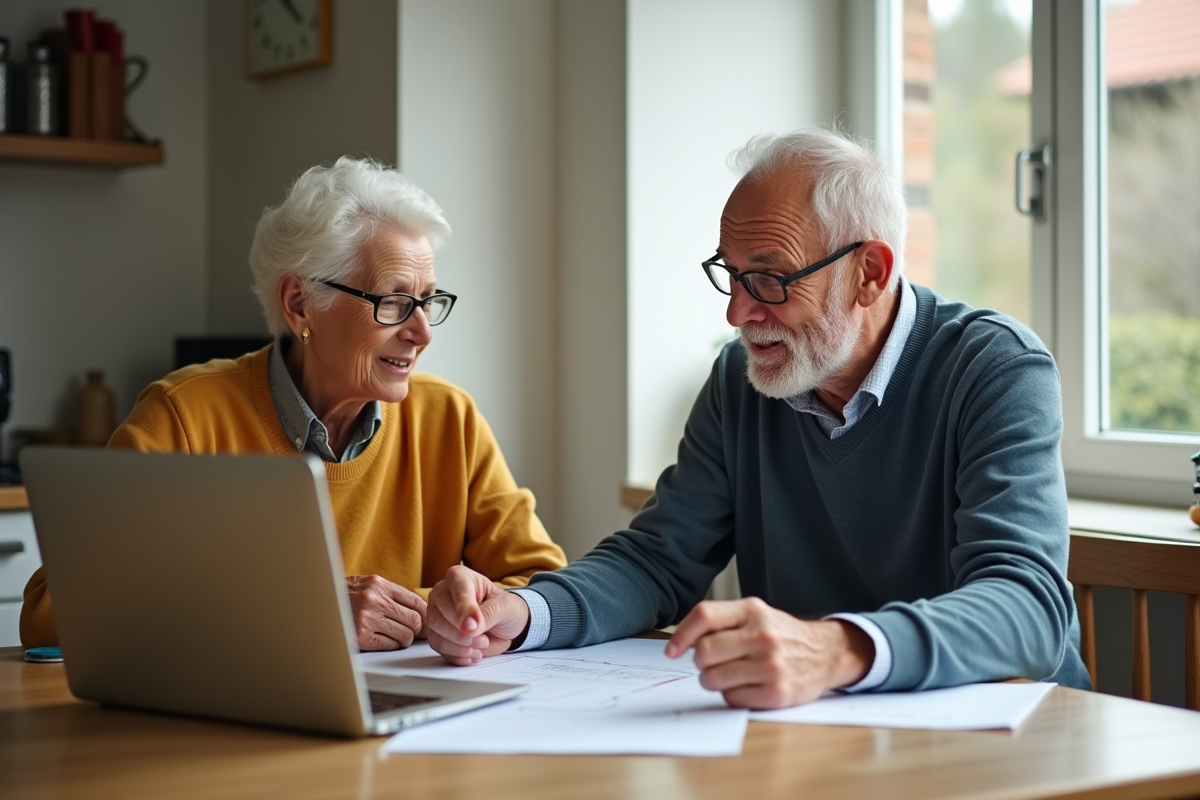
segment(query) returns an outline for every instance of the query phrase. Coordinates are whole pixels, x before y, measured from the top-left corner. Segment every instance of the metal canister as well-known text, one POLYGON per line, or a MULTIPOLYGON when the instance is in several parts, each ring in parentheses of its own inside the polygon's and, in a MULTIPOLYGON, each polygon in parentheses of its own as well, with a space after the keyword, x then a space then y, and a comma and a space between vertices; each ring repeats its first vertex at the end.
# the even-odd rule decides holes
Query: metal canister
POLYGON ((26 132, 35 135, 56 135, 60 133, 59 112, 61 82, 57 66, 54 62, 52 50, 49 45, 41 42, 33 42, 28 47, 28 62, 26 68, 26 93, 27 101, 26 132))
POLYGON ((0 37, 0 133, 9 133, 13 132, 11 100, 13 87, 12 82, 13 68, 10 62, 10 46, 7 38, 0 37))

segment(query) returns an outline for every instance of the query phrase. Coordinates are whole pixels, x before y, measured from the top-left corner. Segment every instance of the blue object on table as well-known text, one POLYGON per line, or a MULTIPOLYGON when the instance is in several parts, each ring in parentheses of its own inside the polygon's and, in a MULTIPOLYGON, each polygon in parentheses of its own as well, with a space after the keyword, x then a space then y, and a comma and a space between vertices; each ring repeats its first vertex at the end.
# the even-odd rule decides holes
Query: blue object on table
POLYGON ((59 647, 34 647, 26 650, 24 654, 25 660, 32 663, 54 663, 63 661, 63 650, 59 647))

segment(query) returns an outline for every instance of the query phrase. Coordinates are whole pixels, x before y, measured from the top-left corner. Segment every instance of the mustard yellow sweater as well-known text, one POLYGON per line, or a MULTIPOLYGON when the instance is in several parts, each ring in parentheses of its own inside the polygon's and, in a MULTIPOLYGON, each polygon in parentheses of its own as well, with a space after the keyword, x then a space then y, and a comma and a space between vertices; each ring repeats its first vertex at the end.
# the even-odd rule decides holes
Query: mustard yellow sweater
MULTIPOLYGON (((567 562, 561 549, 553 543, 536 514, 533 494, 516 485, 490 429, 467 393, 440 379, 420 374, 411 376, 409 396, 400 404, 383 403, 383 423, 364 452, 349 462, 325 464, 346 574, 376 574, 426 596, 451 565, 463 563, 506 587, 524 586, 533 573, 561 568, 567 562)), ((179 370, 145 388, 130 415, 115 433, 107 446, 151 452, 222 453, 270 453, 294 457, 298 454, 279 422, 268 384, 269 347, 233 360, 217 360, 179 370)), ((57 645, 57 634, 43 570, 39 568, 26 586, 20 621, 20 637, 25 646, 57 645)))

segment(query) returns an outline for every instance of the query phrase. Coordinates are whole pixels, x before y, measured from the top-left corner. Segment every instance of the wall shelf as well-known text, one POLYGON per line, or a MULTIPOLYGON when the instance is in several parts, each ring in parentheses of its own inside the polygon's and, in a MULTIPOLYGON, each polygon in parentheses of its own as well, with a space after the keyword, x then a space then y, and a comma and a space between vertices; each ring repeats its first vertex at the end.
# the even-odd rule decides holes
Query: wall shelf
POLYGON ((0 163, 29 163, 56 164, 115 169, 162 164, 164 160, 164 149, 159 146, 112 140, 96 140, 5 134, 0 134, 0 163))

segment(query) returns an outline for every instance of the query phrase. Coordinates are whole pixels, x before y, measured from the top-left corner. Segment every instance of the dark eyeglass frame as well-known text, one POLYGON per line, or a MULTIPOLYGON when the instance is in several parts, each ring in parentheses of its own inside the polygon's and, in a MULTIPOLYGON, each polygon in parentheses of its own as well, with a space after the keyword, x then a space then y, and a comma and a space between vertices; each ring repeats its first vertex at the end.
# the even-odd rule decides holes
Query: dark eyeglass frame
POLYGON ((404 323, 412 314, 414 309, 420 306, 424 312, 426 304, 432 300, 449 298, 450 303, 444 315, 436 321, 429 321, 430 326, 438 325, 445 321, 449 316, 457 299, 457 295, 439 290, 425 298, 421 299, 406 293, 392 293, 381 295, 373 294, 346 286, 332 281, 320 281, 322 284, 372 303, 374 320, 379 324, 387 326, 392 326, 404 323), (398 320, 391 322, 386 322, 379 319, 379 311, 380 303, 388 298, 404 298, 410 302, 409 308, 398 320))
POLYGON ((702 262, 701 266, 715 288, 723 294, 732 295, 732 284, 723 287, 713 273, 712 268, 716 267, 724 270, 732 280, 741 283, 750 295, 760 302, 771 304, 784 304, 787 300, 787 288, 789 284, 810 275, 831 264, 852 251, 863 245, 863 240, 846 246, 830 255, 787 276, 781 276, 762 271, 752 271, 740 272, 721 262, 722 256, 718 255, 702 262), (760 276, 774 280, 779 284, 783 297, 775 300, 764 298, 753 287, 747 276, 760 276))

